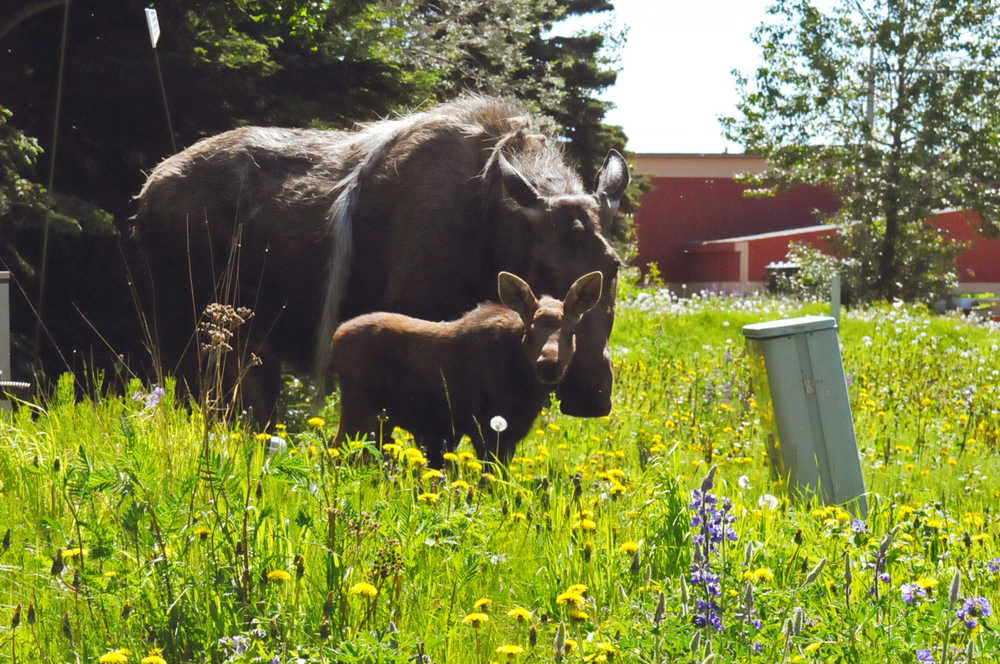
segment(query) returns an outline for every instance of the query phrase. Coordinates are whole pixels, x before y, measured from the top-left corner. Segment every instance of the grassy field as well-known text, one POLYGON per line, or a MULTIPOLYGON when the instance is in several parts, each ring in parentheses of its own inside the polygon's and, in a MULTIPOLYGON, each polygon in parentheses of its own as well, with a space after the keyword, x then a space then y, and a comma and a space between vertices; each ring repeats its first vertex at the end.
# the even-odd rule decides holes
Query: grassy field
POLYGON ((846 312, 840 336, 870 508, 862 519, 837 506, 798 503, 770 476, 740 328, 747 323, 823 311, 824 305, 751 298, 671 297, 661 291, 623 290, 612 344, 618 372, 613 414, 594 420, 565 418, 553 407, 543 414, 506 475, 460 450, 441 473, 429 469, 404 432, 385 432, 385 439, 329 451, 323 442, 335 428, 335 409, 323 421, 290 415, 282 451, 257 432, 213 426, 144 386, 135 383, 127 396, 79 402, 67 377, 45 403, 0 418, 0 662, 437 662, 445 664, 500 662, 997 662, 1000 646, 994 609, 1000 602, 1000 330, 950 317, 931 317, 914 308, 888 305, 846 312))

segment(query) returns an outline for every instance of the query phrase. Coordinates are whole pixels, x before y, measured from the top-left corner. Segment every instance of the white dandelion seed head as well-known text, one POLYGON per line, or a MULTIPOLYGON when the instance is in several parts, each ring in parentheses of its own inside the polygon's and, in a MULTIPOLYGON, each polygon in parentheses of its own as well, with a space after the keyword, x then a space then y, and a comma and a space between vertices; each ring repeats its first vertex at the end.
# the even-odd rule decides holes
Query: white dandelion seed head
POLYGON ((499 415, 497 415, 490 419, 490 425, 491 429, 498 433, 502 432, 506 429, 508 425, 506 419, 499 415))
POLYGON ((758 499, 758 506, 762 509, 767 509, 772 511, 777 509, 779 502, 776 496, 769 494, 763 494, 758 499))

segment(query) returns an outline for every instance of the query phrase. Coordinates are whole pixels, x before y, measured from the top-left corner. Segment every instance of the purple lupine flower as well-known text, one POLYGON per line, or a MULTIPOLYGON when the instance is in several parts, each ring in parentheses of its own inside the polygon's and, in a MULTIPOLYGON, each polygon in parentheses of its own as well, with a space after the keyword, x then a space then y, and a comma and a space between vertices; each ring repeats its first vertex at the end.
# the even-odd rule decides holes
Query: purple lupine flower
POLYGON ((920 598, 926 597, 927 593, 926 589, 918 584, 910 583, 904 583, 901 587, 902 600, 909 605, 915 605, 920 598))
POLYGON ((934 664, 935 660, 929 648, 922 649, 918 649, 916 652, 916 661, 922 664, 934 664))
POLYGON ((754 642, 752 646, 752 648, 755 653, 759 653, 763 651, 763 644, 759 640, 754 642))
POLYGON ((855 518, 852 522, 851 528, 854 533, 864 533, 868 532, 867 526, 863 520, 855 518))
POLYGON ((692 512, 691 527, 698 530, 691 535, 694 548, 690 570, 690 583, 694 586, 703 588, 705 599, 698 598, 696 602, 697 607, 693 620, 696 627, 703 628, 711 627, 720 631, 724 629, 720 614, 720 606, 714 599, 721 596, 721 583, 718 575, 711 570, 711 554, 717 551, 721 543, 728 541, 737 541, 737 535, 731 525, 736 519, 731 514, 732 504, 729 499, 720 500, 710 492, 714 485, 714 478, 717 467, 713 466, 699 488, 692 491, 692 501, 689 506, 692 512))
POLYGON ((881 582, 887 584, 891 583, 891 575, 887 572, 881 572, 878 577, 881 582))
POLYGON ((1000 557, 994 557, 992 560, 987 562, 987 567, 990 572, 995 574, 1000 572, 1000 557))

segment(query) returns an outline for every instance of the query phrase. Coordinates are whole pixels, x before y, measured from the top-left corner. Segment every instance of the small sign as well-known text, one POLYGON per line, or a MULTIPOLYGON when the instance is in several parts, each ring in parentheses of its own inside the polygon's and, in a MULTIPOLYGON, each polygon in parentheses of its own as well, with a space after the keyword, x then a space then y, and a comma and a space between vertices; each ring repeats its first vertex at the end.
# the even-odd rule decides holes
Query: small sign
POLYGON ((145 8, 145 12, 148 29, 152 46, 155 49, 157 45, 160 34, 160 30, 157 13, 155 8, 145 8))

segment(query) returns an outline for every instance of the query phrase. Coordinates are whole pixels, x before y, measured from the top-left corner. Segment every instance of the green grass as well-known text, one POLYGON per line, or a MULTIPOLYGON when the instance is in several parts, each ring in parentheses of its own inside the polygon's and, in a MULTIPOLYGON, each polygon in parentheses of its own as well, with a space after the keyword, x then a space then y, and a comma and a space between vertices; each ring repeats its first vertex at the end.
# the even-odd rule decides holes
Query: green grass
POLYGON ((206 426, 200 414, 175 407, 168 396, 152 409, 130 395, 77 401, 66 377, 46 403, 0 416, 0 661, 35 662, 247 662, 407 662, 424 653, 432 662, 552 661, 715 662, 913 662, 924 648, 935 662, 998 662, 997 617, 979 617, 973 630, 955 616, 967 598, 983 597, 1000 609, 1000 481, 1000 332, 994 328, 889 305, 847 312, 841 329, 842 350, 870 506, 862 523, 841 508, 794 502, 782 484, 771 480, 740 330, 747 323, 824 311, 824 305, 762 299, 672 298, 654 291, 623 292, 612 343, 617 370, 614 412, 607 418, 573 420, 549 408, 520 448, 509 474, 492 473, 462 447, 441 476, 427 470, 402 431, 383 441, 327 452, 324 441, 335 427, 335 411, 322 427, 289 423, 290 452, 271 453, 257 432, 206 426), (694 624, 705 588, 689 581, 699 527, 692 527, 692 496, 713 465, 718 467, 710 493, 729 501, 736 539, 708 553, 708 564, 719 577, 721 630, 694 624), (901 588, 919 583, 927 595, 906 603, 901 588))

